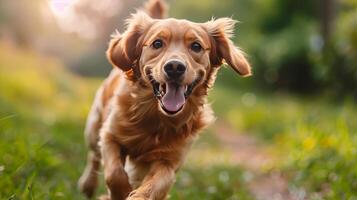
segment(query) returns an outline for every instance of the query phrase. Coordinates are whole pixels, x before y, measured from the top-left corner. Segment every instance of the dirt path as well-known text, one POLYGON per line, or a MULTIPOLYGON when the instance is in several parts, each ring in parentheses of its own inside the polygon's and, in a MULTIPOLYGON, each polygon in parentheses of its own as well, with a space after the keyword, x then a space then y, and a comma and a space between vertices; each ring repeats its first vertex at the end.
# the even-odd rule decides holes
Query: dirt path
POLYGON ((274 170, 266 170, 271 168, 276 160, 267 150, 266 146, 260 144, 254 136, 246 134, 237 134, 228 124, 218 121, 214 132, 216 136, 224 146, 226 148, 232 152, 232 159, 233 163, 243 167, 248 175, 248 188, 257 200, 303 200, 305 197, 304 191, 297 191, 289 190, 287 179, 278 172, 274 172, 274 170))

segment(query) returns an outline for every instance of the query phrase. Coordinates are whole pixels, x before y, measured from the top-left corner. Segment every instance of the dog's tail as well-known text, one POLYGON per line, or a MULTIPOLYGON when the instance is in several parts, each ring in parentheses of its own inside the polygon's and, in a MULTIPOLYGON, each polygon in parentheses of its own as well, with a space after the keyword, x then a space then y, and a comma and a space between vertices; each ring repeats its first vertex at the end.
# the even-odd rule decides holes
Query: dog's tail
POLYGON ((145 10, 148 14, 150 16, 153 18, 158 19, 162 19, 167 17, 168 7, 167 3, 163 0, 148 0, 145 4, 144 6, 145 10))

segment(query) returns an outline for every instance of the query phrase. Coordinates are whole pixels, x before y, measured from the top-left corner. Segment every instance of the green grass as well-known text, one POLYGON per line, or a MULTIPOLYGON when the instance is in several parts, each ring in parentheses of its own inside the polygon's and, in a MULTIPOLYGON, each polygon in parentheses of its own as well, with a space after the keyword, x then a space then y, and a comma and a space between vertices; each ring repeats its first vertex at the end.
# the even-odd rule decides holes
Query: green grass
POLYGON ((280 158, 275 167, 286 174, 290 179, 289 188, 303 187, 308 191, 310 199, 357 199, 357 107, 351 99, 343 102, 334 102, 321 96, 309 97, 298 97, 280 93, 266 94, 249 88, 244 91, 233 90, 218 84, 213 93, 212 98, 217 102, 214 106, 219 115, 228 121, 238 130, 245 133, 254 135, 269 145, 273 153, 280 158))
MULTIPOLYGON (((0 194, 0 199, 17 199, 21 200, 44 199, 85 199, 77 190, 76 183, 84 167, 86 155, 86 149, 84 144, 83 131, 85 120, 94 94, 100 82, 77 77, 68 72, 55 60, 41 57, 29 51, 15 49, 0 43, 0 194)), ((194 147, 184 167, 178 174, 177 181, 171 193, 171 199, 252 199, 245 186, 241 170, 228 162, 227 153, 222 151, 219 145, 210 133, 206 133, 194 147), (217 159, 217 157, 227 157, 224 159, 217 159)), ((102 193, 105 191, 103 183, 98 193, 102 193)))
POLYGON ((91 96, 94 91, 91 87, 92 81, 84 82, 65 71, 56 61, 39 57, 27 51, 21 51, 2 45, 0 52, 0 139, 0 199, 82 199, 76 190, 75 182, 83 166, 85 151, 83 147, 82 131, 91 96))

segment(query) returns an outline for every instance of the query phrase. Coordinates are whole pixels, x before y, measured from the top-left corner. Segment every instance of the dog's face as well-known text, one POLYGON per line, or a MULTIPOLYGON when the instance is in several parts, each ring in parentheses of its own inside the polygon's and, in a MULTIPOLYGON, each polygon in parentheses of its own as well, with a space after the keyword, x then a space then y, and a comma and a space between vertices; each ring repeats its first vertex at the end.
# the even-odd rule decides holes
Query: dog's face
POLYGON ((230 39, 235 21, 228 18, 213 20, 206 23, 194 23, 186 20, 168 19, 152 19, 144 13, 139 12, 132 17, 128 22, 128 27, 126 32, 122 35, 115 37, 111 42, 108 50, 107 55, 111 63, 125 71, 133 70, 140 74, 140 76, 147 84, 152 86, 153 92, 160 105, 160 110, 167 115, 175 115, 183 109, 187 100, 195 89, 206 81, 212 69, 220 66, 224 60, 238 73, 244 76, 251 75, 250 66, 242 53, 233 43, 230 39))
POLYGON ((180 111, 183 107, 187 99, 195 87, 204 80, 206 75, 210 68, 209 55, 210 44, 208 36, 203 28, 199 26, 184 20, 166 19, 168 20, 161 20, 151 26, 143 40, 142 53, 140 59, 140 66, 145 75, 153 84, 154 90, 159 101, 161 107, 165 113, 174 114, 180 111))

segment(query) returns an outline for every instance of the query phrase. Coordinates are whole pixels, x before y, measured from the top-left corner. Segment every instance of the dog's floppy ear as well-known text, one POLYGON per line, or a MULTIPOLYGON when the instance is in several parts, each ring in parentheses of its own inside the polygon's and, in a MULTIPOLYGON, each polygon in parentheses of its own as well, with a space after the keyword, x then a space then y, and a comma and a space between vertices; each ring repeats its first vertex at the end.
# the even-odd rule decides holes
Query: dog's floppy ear
POLYGON ((222 65, 223 60, 230 66, 238 73, 243 76, 251 76, 251 68, 249 63, 245 57, 244 53, 237 47, 234 44, 230 38, 232 37, 234 28, 236 21, 230 18, 221 18, 216 20, 212 20, 203 24, 204 27, 207 31, 211 38, 212 46, 210 56, 212 65, 222 65))
POLYGON ((115 66, 118 67, 124 71, 127 71, 131 69, 133 65, 139 58, 141 54, 142 48, 141 40, 143 35, 148 28, 151 24, 153 20, 152 18, 142 11, 138 11, 137 13, 132 15, 132 17, 127 20, 127 29, 123 34, 115 33, 109 44, 108 50, 106 52, 108 60, 115 66))

